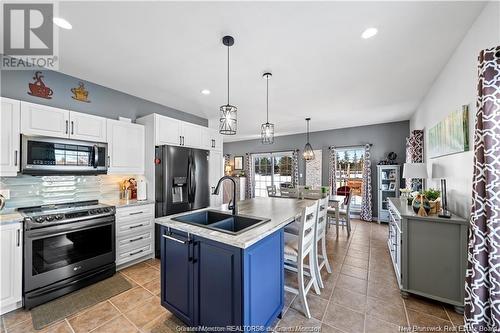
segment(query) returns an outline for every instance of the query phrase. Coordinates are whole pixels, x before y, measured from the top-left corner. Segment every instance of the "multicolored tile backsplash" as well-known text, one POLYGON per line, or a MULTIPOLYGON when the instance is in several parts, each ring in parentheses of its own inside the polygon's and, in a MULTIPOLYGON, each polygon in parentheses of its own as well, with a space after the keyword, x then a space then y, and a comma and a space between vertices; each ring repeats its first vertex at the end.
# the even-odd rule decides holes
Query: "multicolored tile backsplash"
POLYGON ((119 185, 120 181, 133 177, 125 175, 75 176, 37 176, 22 175, 15 177, 0 177, 0 189, 10 189, 10 199, 6 201, 6 205, 2 213, 10 211, 20 207, 24 207, 57 203, 90 200, 118 200, 120 197, 120 189, 119 185))

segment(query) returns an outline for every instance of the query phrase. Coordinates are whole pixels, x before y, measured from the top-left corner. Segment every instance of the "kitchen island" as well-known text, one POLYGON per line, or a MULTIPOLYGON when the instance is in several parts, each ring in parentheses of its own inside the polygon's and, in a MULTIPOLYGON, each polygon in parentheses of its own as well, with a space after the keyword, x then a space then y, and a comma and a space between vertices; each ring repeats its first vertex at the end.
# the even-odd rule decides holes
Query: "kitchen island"
POLYGON ((259 216, 270 220, 236 235, 177 221, 173 219, 202 211, 189 212, 156 219, 156 223, 161 224, 161 303, 189 326, 221 327, 230 330, 229 325, 247 331, 269 327, 282 312, 284 300, 283 240, 283 228, 295 219, 307 205, 312 205, 315 201, 284 198, 255 198, 238 202, 239 215, 259 216))

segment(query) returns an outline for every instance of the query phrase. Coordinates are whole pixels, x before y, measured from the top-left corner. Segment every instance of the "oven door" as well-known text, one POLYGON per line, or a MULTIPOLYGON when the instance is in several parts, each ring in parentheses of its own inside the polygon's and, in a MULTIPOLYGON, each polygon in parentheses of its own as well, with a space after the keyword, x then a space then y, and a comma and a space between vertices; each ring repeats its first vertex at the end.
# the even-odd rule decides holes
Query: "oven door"
POLYGON ((36 137, 22 135, 22 157, 21 159, 22 173, 34 175, 67 174, 105 174, 107 171, 107 144, 46 137, 36 137))
POLYGON ((24 254, 24 290, 28 292, 89 271, 115 262, 115 216, 108 216, 99 218, 49 227, 25 231, 24 254))

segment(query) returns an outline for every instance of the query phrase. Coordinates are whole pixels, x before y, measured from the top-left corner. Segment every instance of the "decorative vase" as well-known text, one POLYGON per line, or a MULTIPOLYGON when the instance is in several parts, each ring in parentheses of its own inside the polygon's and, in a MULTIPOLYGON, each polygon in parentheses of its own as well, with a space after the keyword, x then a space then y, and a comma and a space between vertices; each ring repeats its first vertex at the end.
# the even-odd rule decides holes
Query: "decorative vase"
POLYGON ((429 213, 431 209, 429 201, 423 194, 417 194, 413 200, 412 205, 412 207, 415 213, 420 216, 427 216, 429 213))
POLYGON ((435 199, 437 200, 429 201, 430 207, 430 213, 428 214, 438 214, 441 210, 441 198, 440 198, 435 199))

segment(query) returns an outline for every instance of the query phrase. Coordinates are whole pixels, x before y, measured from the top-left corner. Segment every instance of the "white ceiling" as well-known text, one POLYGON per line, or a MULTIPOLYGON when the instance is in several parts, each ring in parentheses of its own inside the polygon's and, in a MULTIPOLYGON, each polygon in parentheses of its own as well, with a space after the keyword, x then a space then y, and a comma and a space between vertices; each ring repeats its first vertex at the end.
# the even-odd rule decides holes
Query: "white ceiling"
POLYGON ((211 119, 218 117, 219 106, 226 103, 226 49, 221 42, 221 37, 227 34, 234 36, 235 44, 231 49, 231 91, 230 102, 238 107, 238 134, 234 137, 226 137, 228 141, 257 137, 260 132, 260 124, 265 121, 265 81, 262 77, 263 71, 271 71, 273 76, 270 82, 270 121, 275 123, 277 134, 305 132, 305 116, 312 116, 311 131, 404 120, 409 118, 483 7, 481 2, 155 2, 66 2, 60 4, 60 15, 72 23, 73 30, 60 30, 60 71, 187 112, 211 119), (365 40, 359 37, 365 28, 373 26, 379 28, 379 34, 371 39, 365 40), (199 92, 208 88, 212 93, 207 97, 199 92))

